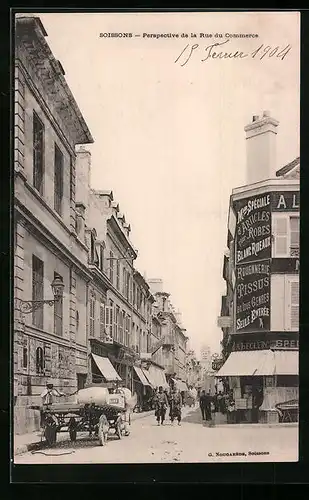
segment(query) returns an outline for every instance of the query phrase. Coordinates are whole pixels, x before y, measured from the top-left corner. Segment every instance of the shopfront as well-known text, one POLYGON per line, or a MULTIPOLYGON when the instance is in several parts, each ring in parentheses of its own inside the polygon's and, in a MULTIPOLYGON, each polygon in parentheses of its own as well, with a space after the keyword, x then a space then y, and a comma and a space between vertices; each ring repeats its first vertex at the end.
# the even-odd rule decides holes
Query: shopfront
POLYGON ((133 382, 133 374, 134 356, 129 352, 128 352, 122 347, 114 343, 107 344, 95 339, 91 339, 91 352, 89 368, 90 378, 92 383, 96 383, 101 381, 105 381, 106 378, 100 369, 98 364, 103 367, 103 363, 109 363, 115 372, 119 378, 115 379, 122 385, 128 388, 132 391, 134 391, 133 382), (105 362, 100 361, 101 358, 108 360, 105 362), (94 362, 94 355, 96 360, 94 362))
POLYGON ((275 340, 271 340, 265 335, 263 340, 243 340, 233 343, 233 350, 222 367, 215 376, 224 380, 228 388, 232 392, 235 405, 234 422, 265 423, 279 421, 279 414, 275 406, 293 400, 298 400, 298 339, 294 338, 288 339, 286 334, 275 340))
POLYGON ((153 389, 142 368, 139 366, 134 365, 133 370, 133 390, 137 395, 137 405, 140 411, 146 410, 147 403, 150 399, 153 393, 153 389))

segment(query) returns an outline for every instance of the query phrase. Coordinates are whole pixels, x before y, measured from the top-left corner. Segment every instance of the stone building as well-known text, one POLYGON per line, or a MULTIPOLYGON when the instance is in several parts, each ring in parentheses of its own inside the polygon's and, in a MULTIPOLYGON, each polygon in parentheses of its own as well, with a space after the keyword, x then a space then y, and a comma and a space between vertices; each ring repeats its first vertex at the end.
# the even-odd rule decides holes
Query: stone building
POLYGON ((19 15, 16 20, 15 87, 15 118, 14 131, 15 141, 14 164, 15 187, 14 210, 14 407, 15 434, 33 430, 39 426, 39 414, 26 408, 31 404, 41 403, 40 395, 48 380, 56 387, 69 395, 76 391, 79 376, 87 373, 86 318, 86 295, 87 283, 91 278, 87 264, 87 248, 76 232, 75 177, 75 145, 94 142, 75 100, 66 82, 61 64, 53 55, 46 41, 47 34, 39 18, 19 15), (63 298, 45 305, 39 301, 54 300, 51 285, 55 278, 64 284, 63 298))
POLYGON ((193 350, 189 350, 186 355, 186 363, 185 368, 186 372, 186 376, 185 380, 188 386, 192 386, 197 387, 201 386, 202 380, 202 371, 200 362, 197 358, 194 351, 193 350))
POLYGON ((252 122, 245 127, 247 148, 247 185, 233 189, 230 201, 227 244, 229 249, 224 258, 224 275, 227 285, 226 295, 222 299, 222 308, 219 324, 223 329, 223 353, 226 362, 216 374, 226 380, 234 392, 238 421, 268 422, 278 418, 278 413, 273 412, 275 405, 290 400, 298 400, 298 352, 299 330, 299 172, 300 162, 298 158, 276 171, 276 136, 279 123, 265 111, 262 117, 254 116, 252 122))
POLYGON ((184 383, 186 375, 185 368, 186 346, 188 338, 186 335, 185 330, 180 323, 180 315, 175 310, 170 299, 170 294, 163 291, 163 282, 159 279, 148 280, 149 284, 156 301, 156 305, 158 312, 158 317, 161 323, 161 334, 160 349, 162 349, 161 359, 164 367, 167 380, 178 379, 184 383))

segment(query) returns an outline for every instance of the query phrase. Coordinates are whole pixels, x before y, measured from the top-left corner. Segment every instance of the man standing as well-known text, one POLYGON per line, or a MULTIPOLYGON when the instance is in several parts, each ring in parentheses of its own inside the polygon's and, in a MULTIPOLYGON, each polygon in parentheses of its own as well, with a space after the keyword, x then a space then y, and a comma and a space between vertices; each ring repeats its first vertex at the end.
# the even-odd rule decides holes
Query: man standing
POLYGON ((202 420, 204 421, 206 418, 206 412, 205 414, 206 408, 206 394, 204 389, 201 393, 199 400, 200 407, 202 415, 202 420))
POLYGON ((53 404, 54 400, 54 397, 62 396, 66 396, 67 395, 63 393, 54 388, 53 384, 48 382, 47 381, 46 387, 42 393, 41 394, 42 403, 43 411, 42 409, 40 412, 41 427, 45 426, 44 425, 44 421, 43 410, 45 409, 49 407, 49 405, 53 404))
POLYGON ((160 385, 158 393, 156 394, 154 398, 155 408, 155 415, 157 420, 157 424, 160 425, 160 421, 161 421, 161 425, 164 425, 165 416, 168 404, 167 394, 163 391, 163 387, 161 386, 160 385))
POLYGON ((42 393, 41 392, 42 404, 43 406, 47 406, 53 403, 54 401, 54 397, 61 396, 66 396, 66 394, 61 392, 54 388, 53 384, 48 382, 46 385, 46 387, 42 393))
POLYGON ((181 425, 181 414, 182 402, 180 393, 177 390, 175 386, 172 390, 170 397, 170 414, 169 414, 172 426, 175 418, 178 420, 178 425, 181 425))

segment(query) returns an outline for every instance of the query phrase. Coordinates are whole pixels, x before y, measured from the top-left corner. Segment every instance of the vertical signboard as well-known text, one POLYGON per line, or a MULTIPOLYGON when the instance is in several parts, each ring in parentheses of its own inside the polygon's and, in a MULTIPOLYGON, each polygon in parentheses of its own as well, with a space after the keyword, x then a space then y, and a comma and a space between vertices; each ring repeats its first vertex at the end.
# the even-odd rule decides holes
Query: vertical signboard
POLYGON ((270 260, 263 260, 237 266, 236 271, 236 332, 244 332, 270 330, 270 260))
POLYGON ((236 216, 236 244, 235 261, 236 265, 252 261, 271 257, 271 193, 248 198, 241 200, 235 202, 236 216))
POLYGON ((236 220, 235 265, 236 280, 235 313, 235 332, 240 333, 259 331, 266 331, 270 329, 270 281, 271 237, 271 194, 267 193, 240 200, 235 202, 236 220))

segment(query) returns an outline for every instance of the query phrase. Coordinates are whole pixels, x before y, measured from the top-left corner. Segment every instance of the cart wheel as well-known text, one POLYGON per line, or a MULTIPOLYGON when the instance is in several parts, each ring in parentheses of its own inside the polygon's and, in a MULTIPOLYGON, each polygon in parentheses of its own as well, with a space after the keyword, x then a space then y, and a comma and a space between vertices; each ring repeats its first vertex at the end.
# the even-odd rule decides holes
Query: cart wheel
POLYGON ((70 437, 70 439, 73 443, 74 442, 76 441, 77 433, 76 429, 70 429, 69 433, 70 437))
POLYGON ((45 429, 44 436, 45 434, 46 443, 47 441, 48 446, 52 446, 56 443, 57 435, 57 429, 55 425, 48 425, 45 429))
POLYGON ((108 427, 109 427, 108 421, 105 415, 104 414, 100 416, 98 427, 98 435, 99 441, 101 446, 104 446, 106 444, 107 440, 108 427))

